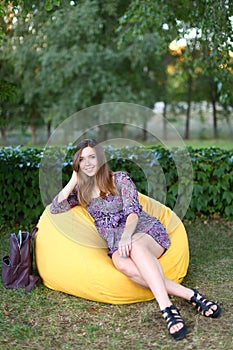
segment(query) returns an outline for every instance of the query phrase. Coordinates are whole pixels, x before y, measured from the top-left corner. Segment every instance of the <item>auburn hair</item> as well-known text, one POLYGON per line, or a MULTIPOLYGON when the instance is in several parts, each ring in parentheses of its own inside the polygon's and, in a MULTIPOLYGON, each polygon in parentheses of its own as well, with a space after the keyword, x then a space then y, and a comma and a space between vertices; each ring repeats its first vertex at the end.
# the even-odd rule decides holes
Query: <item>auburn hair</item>
POLYGON ((113 177, 113 173, 109 167, 104 151, 101 145, 97 143, 94 139, 85 139, 80 142, 76 148, 75 153, 73 158, 72 169, 77 172, 78 176, 78 198, 79 204, 85 206, 89 205, 92 199, 91 195, 95 185, 97 185, 100 190, 100 197, 104 198, 108 194, 117 195, 118 192, 114 184, 113 177), (96 154, 97 162, 97 173, 93 177, 88 176, 80 170, 80 159, 82 151, 85 147, 89 147, 93 148, 96 154))

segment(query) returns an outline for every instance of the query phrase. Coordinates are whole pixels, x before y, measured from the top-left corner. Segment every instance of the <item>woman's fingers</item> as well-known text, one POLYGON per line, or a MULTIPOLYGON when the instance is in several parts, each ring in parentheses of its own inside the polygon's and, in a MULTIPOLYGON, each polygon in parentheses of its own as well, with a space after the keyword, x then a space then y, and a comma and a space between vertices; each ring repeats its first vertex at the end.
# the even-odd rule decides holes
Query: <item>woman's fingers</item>
POLYGON ((125 257, 129 256, 132 246, 131 242, 127 243, 119 243, 119 249, 118 247, 119 253, 119 255, 123 257, 125 257))

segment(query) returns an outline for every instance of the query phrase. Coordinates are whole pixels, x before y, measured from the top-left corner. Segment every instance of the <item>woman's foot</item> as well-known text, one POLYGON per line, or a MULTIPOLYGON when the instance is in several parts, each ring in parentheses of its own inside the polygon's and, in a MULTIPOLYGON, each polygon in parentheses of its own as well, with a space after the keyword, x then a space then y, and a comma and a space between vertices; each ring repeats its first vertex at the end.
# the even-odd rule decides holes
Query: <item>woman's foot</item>
POLYGON ((181 316, 177 307, 173 305, 172 305, 168 307, 161 311, 167 323, 168 330, 172 337, 176 340, 180 340, 184 338, 186 336, 187 332, 187 328, 181 316))
POLYGON ((197 290, 193 289, 192 289, 194 293, 189 302, 190 304, 194 305, 198 312, 202 315, 208 317, 216 318, 219 316, 220 316, 222 310, 220 306, 216 303, 207 299, 200 293, 197 290))

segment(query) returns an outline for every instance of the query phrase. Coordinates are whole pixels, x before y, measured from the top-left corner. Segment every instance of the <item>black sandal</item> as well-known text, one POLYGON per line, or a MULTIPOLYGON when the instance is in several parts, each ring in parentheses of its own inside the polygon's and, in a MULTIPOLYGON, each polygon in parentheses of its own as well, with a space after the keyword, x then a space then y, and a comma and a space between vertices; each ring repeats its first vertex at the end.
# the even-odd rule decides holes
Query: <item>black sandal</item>
POLYGON ((184 338, 188 331, 183 319, 182 318, 180 314, 179 310, 176 306, 172 305, 170 307, 166 307, 165 309, 161 311, 163 315, 166 314, 164 317, 166 321, 168 326, 168 330, 172 337, 176 340, 180 340, 184 338), (183 327, 178 331, 174 333, 170 333, 170 328, 178 323, 182 323, 183 325, 183 327))
POLYGON ((222 310, 220 306, 216 303, 207 299, 200 293, 197 290, 193 289, 192 289, 194 292, 194 294, 190 300, 189 303, 195 306, 200 314, 207 317, 216 318, 221 315, 222 310), (217 308, 216 310, 212 310, 212 314, 207 315, 207 313, 211 308, 211 307, 215 305, 217 308))

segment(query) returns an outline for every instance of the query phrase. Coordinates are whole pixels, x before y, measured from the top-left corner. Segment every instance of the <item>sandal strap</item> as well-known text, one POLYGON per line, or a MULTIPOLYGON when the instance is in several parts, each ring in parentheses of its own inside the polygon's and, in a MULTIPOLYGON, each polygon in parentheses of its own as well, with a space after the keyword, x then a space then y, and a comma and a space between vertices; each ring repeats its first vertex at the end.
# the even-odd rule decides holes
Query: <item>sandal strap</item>
POLYGON ((205 298, 203 295, 196 290, 195 289, 191 289, 194 291, 194 294, 190 300, 189 303, 193 304, 198 311, 199 312, 203 315, 206 316, 206 314, 214 304, 218 308, 214 311, 212 312, 214 313, 208 316, 212 317, 217 317, 221 311, 221 309, 218 304, 205 298))
POLYGON ((184 321, 181 316, 179 310, 176 306, 172 305, 170 307, 166 307, 163 311, 162 309, 162 314, 167 314, 164 317, 168 325, 168 331, 174 325, 178 324, 179 323, 183 323, 181 324, 185 325, 184 321), (176 312, 172 312, 173 309, 176 312))
POLYGON ((184 338, 186 335, 188 330, 183 320, 180 315, 179 309, 173 305, 172 305, 168 307, 161 311, 167 323, 168 330, 170 334, 175 340, 179 340, 184 338), (184 326, 181 329, 176 332, 172 333, 170 332, 170 328, 179 323, 180 323, 184 326))

